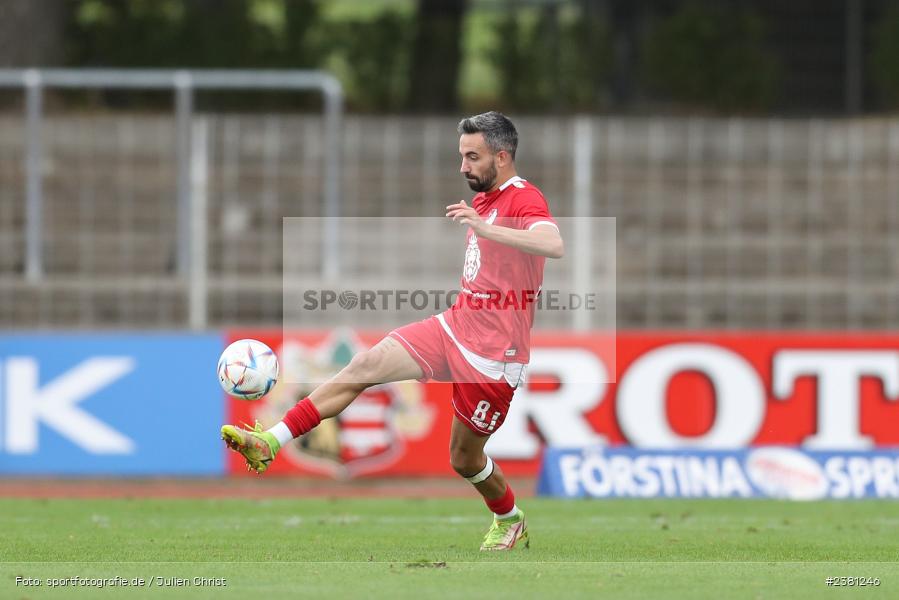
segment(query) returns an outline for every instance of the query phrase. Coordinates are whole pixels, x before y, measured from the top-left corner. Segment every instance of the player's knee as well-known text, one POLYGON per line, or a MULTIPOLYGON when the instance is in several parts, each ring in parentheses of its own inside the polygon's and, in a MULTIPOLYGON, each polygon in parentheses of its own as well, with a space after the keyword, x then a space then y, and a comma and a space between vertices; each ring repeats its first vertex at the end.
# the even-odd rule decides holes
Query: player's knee
POLYGON ((479 472, 483 467, 484 458, 482 452, 472 452, 462 448, 451 448, 450 455, 451 466, 457 473, 463 477, 469 477, 479 472))
POLYGON ((380 360, 379 356, 370 350, 365 350, 354 355, 347 367, 347 369, 355 381, 362 383, 370 383, 376 381, 380 360))

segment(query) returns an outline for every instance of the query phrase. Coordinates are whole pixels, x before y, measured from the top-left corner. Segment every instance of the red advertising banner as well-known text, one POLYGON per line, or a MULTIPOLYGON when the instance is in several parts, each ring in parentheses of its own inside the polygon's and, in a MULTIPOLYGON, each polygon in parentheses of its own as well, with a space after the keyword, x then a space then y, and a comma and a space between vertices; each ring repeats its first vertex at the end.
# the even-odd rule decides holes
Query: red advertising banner
MULTIPOLYGON (((487 450, 511 476, 536 475, 545 445, 568 446, 603 444, 659 449, 683 448, 736 449, 759 445, 791 445, 813 450, 862 450, 899 444, 899 335, 730 333, 617 333, 616 356, 603 355, 608 345, 599 336, 534 333, 528 386, 517 391, 504 426, 491 437, 487 450)), ((453 413, 450 403, 451 384, 404 382, 370 389, 337 418, 328 420, 308 435, 283 450, 268 472, 275 474, 316 474, 335 477, 375 475, 454 475, 449 465, 448 444, 453 413)), ((228 331, 228 342, 248 336, 270 344, 288 370, 322 376, 340 369, 354 353, 376 343, 383 334, 368 332, 304 332, 284 338, 281 331, 228 331)), ((256 402, 229 399, 231 422, 274 424, 308 390, 303 385, 280 382, 268 397, 256 402)), ((239 456, 229 453, 229 471, 245 472, 239 456)))

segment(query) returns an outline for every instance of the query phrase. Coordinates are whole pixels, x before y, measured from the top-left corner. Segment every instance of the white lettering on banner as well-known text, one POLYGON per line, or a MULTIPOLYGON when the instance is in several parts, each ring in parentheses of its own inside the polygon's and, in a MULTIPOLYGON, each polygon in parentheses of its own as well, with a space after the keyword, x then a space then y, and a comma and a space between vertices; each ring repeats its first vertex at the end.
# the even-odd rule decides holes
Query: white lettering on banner
MULTIPOLYGON (((768 406, 764 379, 741 354, 714 344, 691 342, 664 345, 648 351, 634 359, 621 376, 615 406, 618 424, 626 440, 635 447, 664 449, 686 447, 729 449, 749 446, 758 435, 768 406), (700 436, 683 436, 672 430, 665 406, 667 388, 677 373, 698 371, 710 379, 715 395, 715 417, 709 430, 700 436)), ((503 427, 488 441, 487 450, 499 459, 532 459, 539 455, 543 436, 548 446, 575 447, 606 444, 606 440, 584 417, 598 406, 607 395, 607 368, 590 350, 577 348, 535 348, 532 353, 531 373, 552 373, 562 382, 558 389, 548 392, 533 392, 523 387, 517 392, 503 427), (531 421, 536 425, 539 435, 528 428, 531 421)), ((777 351, 772 355, 771 392, 775 400, 788 401, 798 378, 805 376, 817 377, 817 432, 803 440, 803 447, 814 449, 865 449, 873 446, 872 438, 860 434, 860 378, 868 376, 882 380, 886 398, 899 401, 899 352, 892 350, 827 350, 801 349, 777 351)), ((675 477, 684 479, 685 463, 673 463, 660 473, 662 487, 670 488, 675 477)))
POLYGON ((561 456, 559 466, 563 485, 566 495, 570 496, 574 496, 578 493, 580 479, 579 474, 579 469, 581 461, 581 457, 573 454, 568 454, 561 456))
POLYGON ((868 459, 857 457, 850 457, 848 461, 848 468, 850 479, 852 483, 852 492, 854 497, 863 497, 866 487, 872 482, 872 473, 868 459))
POLYGON ((835 456, 825 460, 824 469, 830 484, 830 497, 839 499, 866 497, 867 488, 873 483, 873 496, 879 498, 899 498, 899 459, 893 459, 883 456, 870 458, 854 456, 850 457, 835 456))
POLYGON ((713 457, 646 455, 634 457, 615 455, 609 457, 597 452, 584 455, 566 454, 560 457, 559 466, 564 493, 573 497, 582 490, 587 496, 596 497, 618 496, 623 497, 710 497, 714 498, 737 497, 752 497, 753 491, 736 457, 724 457, 721 461, 713 457))
POLYGON ((595 431, 584 415, 599 405, 604 396, 608 379, 605 365, 591 352, 584 349, 569 348, 561 349, 544 348, 532 349, 529 373, 548 373, 556 376, 561 383, 558 389, 547 392, 531 392, 524 386, 516 392, 503 425, 488 441, 485 448, 486 453, 494 458, 515 459, 529 459, 537 456, 541 446, 540 438, 528 429, 528 421, 532 420, 548 446, 563 447, 579 447, 606 444, 606 439, 595 431))
POLYGON ((689 478, 692 484, 691 495, 699 497, 706 495, 713 497, 719 497, 719 482, 717 476, 717 460, 713 457, 707 457, 704 459, 697 458, 688 462, 690 474, 689 478))
POLYGON ((872 461, 872 469, 874 477, 875 493, 877 497, 899 497, 899 486, 897 486, 897 478, 893 461, 886 457, 875 457, 872 461))
POLYGON ((873 441, 870 437, 861 435, 859 422, 860 380, 862 376, 878 377, 883 383, 885 395, 890 400, 899 399, 899 352, 889 351, 784 350, 775 353, 773 363, 773 393, 778 399, 785 400, 792 394, 795 380, 803 375, 817 377, 817 433, 804 439, 802 444, 808 449, 866 449, 872 447, 873 441))
POLYGON ((43 423, 87 451, 98 454, 126 454, 134 451, 135 445, 132 440, 75 405, 135 369, 135 361, 129 357, 96 357, 85 361, 39 388, 38 361, 31 357, 11 357, 6 360, 5 385, 6 412, 5 417, 5 450, 12 454, 34 454, 39 448, 39 424, 43 423))
POLYGON ((673 457, 667 456, 658 456, 655 462, 657 470, 659 470, 665 496, 673 496, 677 494, 677 489, 674 474, 674 461, 673 457))
POLYGON ((610 495, 611 491, 611 479, 608 473, 606 462, 602 456, 598 455, 591 455, 585 459, 581 465, 579 477, 585 491, 588 495, 600 497, 610 495))
POLYGON ((689 446, 707 448, 734 448, 748 445, 756 435, 764 417, 765 391, 755 370, 739 355, 727 349, 708 344, 695 343, 671 344, 651 351, 635 361, 620 380, 616 408, 619 424, 626 439, 636 447, 672 448, 689 446), (691 437, 681 436, 672 430, 665 409, 666 390, 671 379, 678 373, 691 370, 698 371, 708 376, 715 390, 716 402, 715 420, 707 434, 691 437))
POLYGON ((723 454, 714 456, 657 454, 618 454, 613 450, 591 449, 584 452, 563 453, 558 460, 562 491, 566 496, 611 497, 699 497, 720 498, 757 496, 798 501, 818 500, 824 498, 899 498, 899 457, 880 455, 837 455, 819 459, 791 448, 783 447, 763 447, 748 451, 744 460, 738 455, 723 454))
POLYGON ((743 470, 738 460, 732 457, 728 457, 723 460, 721 477, 722 481, 721 490, 721 496, 726 497, 734 496, 749 497, 752 495, 752 489, 744 474, 743 470))
POLYGON ((636 489, 633 484, 632 467, 632 462, 628 457, 618 456, 614 456, 608 460, 614 489, 616 494, 622 496, 632 496, 636 495, 636 489))
POLYGON ((845 459, 842 457, 834 457, 825 461, 824 468, 831 485, 830 492, 830 496, 834 498, 847 498, 850 494, 851 487, 849 479, 844 470, 845 459))
POLYGON ((634 459, 634 477, 638 484, 638 494, 643 497, 651 497, 659 495, 660 483, 659 478, 654 475, 649 457, 641 456, 634 459))

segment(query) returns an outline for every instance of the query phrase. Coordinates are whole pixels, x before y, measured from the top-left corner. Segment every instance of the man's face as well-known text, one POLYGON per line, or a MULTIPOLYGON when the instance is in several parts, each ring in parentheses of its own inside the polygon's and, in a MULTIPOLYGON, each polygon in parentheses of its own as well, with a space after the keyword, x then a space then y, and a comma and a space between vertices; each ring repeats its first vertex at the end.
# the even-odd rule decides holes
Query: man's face
POLYGON ((460 138, 459 151, 462 158, 461 171, 471 189, 476 192, 481 192, 489 190, 494 186, 497 176, 497 171, 495 163, 495 158, 485 143, 482 132, 472 134, 462 134, 460 138))

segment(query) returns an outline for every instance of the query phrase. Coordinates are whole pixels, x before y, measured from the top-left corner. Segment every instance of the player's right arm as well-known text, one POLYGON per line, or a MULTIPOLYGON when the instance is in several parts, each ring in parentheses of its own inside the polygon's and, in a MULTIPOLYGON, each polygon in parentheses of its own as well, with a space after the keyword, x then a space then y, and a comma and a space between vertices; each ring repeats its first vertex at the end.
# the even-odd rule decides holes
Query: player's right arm
POLYGON ((489 223, 480 217, 473 207, 468 206, 463 199, 459 203, 447 206, 447 216, 458 222, 471 227, 475 234, 479 237, 507 245, 524 252, 549 258, 561 258, 564 254, 564 244, 557 226, 549 220, 535 222, 527 229, 517 229, 489 223))
POLYGON ((564 243, 557 227, 550 222, 536 224, 532 229, 523 230, 486 223, 481 233, 475 229, 476 233, 481 237, 509 246, 530 254, 556 259, 564 257, 564 243))

